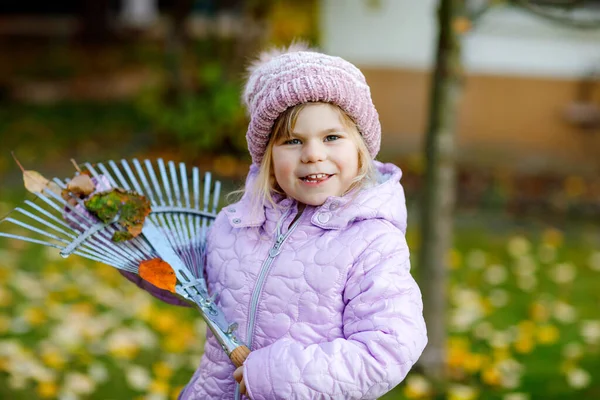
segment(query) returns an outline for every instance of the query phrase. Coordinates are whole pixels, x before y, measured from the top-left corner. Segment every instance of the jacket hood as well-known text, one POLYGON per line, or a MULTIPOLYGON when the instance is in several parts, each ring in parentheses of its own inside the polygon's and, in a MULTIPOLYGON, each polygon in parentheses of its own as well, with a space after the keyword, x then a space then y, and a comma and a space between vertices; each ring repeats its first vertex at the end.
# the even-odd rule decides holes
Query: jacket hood
MULTIPOLYGON (((404 191, 399 181, 402 175, 400 168, 393 164, 374 161, 377 177, 377 183, 372 186, 339 197, 331 196, 321 206, 307 206, 304 213, 311 213, 311 223, 324 229, 343 229, 354 222, 363 220, 380 219, 390 222, 404 233, 406 233, 407 215, 404 191)), ((266 205, 260 213, 252 213, 253 205, 251 195, 252 185, 258 174, 258 167, 252 163, 245 185, 246 192, 240 201, 226 207, 225 211, 232 226, 241 227, 260 226, 266 221, 266 213, 275 211, 271 205, 266 205)), ((296 206, 297 202, 293 199, 281 196, 275 199, 278 210, 283 210, 296 206)))

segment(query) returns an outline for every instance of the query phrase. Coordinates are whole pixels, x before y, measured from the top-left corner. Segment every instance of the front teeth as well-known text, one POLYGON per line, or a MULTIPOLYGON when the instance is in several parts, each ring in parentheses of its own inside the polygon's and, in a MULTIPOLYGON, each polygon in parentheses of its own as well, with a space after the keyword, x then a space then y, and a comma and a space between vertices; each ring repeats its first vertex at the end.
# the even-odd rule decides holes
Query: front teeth
POLYGON ((313 180, 318 179, 322 179, 328 176, 327 174, 312 174, 314 175, 309 175, 305 178, 313 180))
POLYGON ((327 174, 319 173, 321 174, 315 174, 309 175, 301 179, 306 182, 318 182, 324 180, 330 176, 327 174))

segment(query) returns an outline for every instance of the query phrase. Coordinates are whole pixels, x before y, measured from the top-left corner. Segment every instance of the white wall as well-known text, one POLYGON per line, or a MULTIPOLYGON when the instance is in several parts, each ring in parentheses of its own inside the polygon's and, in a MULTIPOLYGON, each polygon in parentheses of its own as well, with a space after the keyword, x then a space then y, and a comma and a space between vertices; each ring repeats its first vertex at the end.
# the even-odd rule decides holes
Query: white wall
MULTIPOLYGON (((507 7, 495 7, 484 15, 473 30, 464 37, 464 59, 467 70, 478 73, 568 77, 579 77, 593 69, 600 70, 600 29, 593 31, 576 30, 554 24, 516 9, 507 7)), ((321 15, 322 46, 326 52, 342 56, 362 66, 411 68, 418 69, 431 68, 436 38, 436 15, 437 0, 378 0, 379 7, 369 7, 369 0, 322 0, 321 15)))

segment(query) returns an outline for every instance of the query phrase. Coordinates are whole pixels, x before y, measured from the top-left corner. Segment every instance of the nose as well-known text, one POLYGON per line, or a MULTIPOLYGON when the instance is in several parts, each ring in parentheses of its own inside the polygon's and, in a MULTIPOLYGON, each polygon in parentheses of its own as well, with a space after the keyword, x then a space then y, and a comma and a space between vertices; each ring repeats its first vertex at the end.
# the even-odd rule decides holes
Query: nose
POLYGON ((319 141, 312 141, 312 140, 305 143, 302 150, 301 161, 304 163, 313 163, 325 160, 326 156, 325 145, 319 141))

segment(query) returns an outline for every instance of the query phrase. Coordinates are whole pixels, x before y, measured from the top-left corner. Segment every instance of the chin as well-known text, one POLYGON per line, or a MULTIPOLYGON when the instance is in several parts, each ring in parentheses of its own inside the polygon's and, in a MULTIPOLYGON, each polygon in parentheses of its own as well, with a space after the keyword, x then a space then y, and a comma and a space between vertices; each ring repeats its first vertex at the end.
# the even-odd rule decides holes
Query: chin
POLYGON ((298 202, 303 203, 309 206, 320 206, 324 204, 326 200, 326 198, 322 199, 299 199, 298 202))

